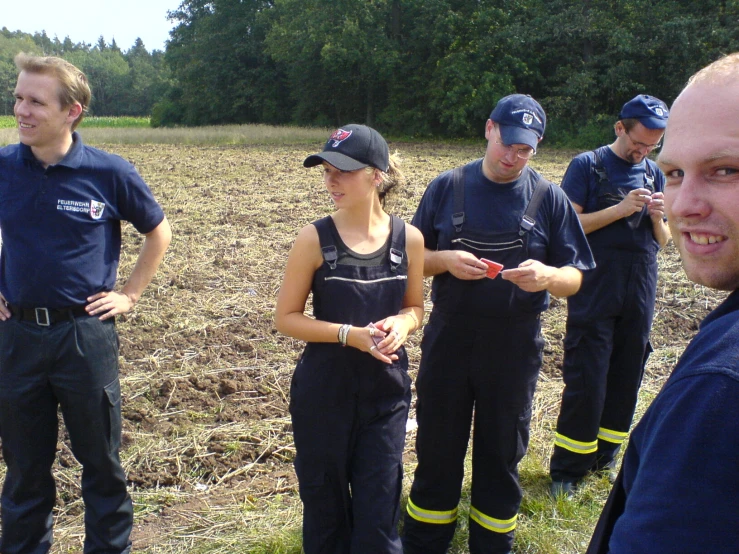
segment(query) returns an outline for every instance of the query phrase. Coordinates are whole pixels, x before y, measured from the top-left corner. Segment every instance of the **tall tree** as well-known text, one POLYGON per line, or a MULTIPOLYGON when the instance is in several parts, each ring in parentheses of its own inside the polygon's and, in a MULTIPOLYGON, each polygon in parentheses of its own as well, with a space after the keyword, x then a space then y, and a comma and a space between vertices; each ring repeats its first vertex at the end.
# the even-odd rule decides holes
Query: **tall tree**
POLYGON ((298 120, 320 122, 338 124, 352 120, 373 124, 378 108, 385 103, 388 83, 394 78, 398 62, 396 43, 392 36, 393 0, 276 0, 271 18, 271 25, 266 38, 267 52, 277 61, 285 65, 291 86, 292 98, 296 104, 295 113, 298 120))
POLYGON ((171 32, 166 54, 166 59, 179 83, 180 93, 177 102, 181 109, 182 121, 189 124, 263 122, 284 122, 287 111, 281 98, 285 97, 281 75, 276 67, 263 52, 263 44, 266 31, 258 14, 271 8, 272 2, 265 0, 184 0, 177 10, 169 13, 169 17, 178 24, 171 32))

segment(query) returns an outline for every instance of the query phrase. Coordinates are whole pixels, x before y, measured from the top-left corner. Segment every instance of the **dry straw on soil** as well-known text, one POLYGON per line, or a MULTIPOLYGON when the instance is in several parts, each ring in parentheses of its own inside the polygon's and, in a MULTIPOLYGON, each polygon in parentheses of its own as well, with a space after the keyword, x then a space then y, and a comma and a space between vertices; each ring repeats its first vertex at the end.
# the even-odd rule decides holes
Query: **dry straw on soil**
MULTIPOLYGON (((303 169, 301 159, 321 146, 325 132, 307 145, 182 146, 161 144, 104 146, 134 163, 160 199, 174 229, 173 243, 160 270, 133 314, 120 319, 124 428, 123 462, 129 476, 136 509, 135 547, 138 552, 159 553, 210 552, 298 552, 300 506, 292 464, 294 451, 287 408, 291 373, 303 344, 274 332, 272 313, 286 257, 298 228, 332 211, 318 170, 303 169)), ((566 517, 564 509, 546 499, 546 467, 561 387, 560 369, 565 303, 557 300, 545 317, 546 357, 533 415, 531 452, 523 464, 526 495, 521 521, 522 541, 534 540, 539 519, 566 517)), ((703 316, 721 300, 719 296, 685 281, 672 247, 660 256, 661 274, 658 307, 653 340, 655 346, 644 388, 646 402, 654 395, 703 316)), ((409 221, 428 182, 441 171, 483 154, 483 145, 457 146, 430 144, 390 144, 402 154, 410 185, 389 199, 388 209, 409 221)), ((83 532, 78 466, 61 431, 55 472, 60 492, 55 512, 57 552, 80 551, 83 532)), ((564 521, 558 544, 560 552, 577 552, 588 539, 592 522, 583 523, 564 521)), ((532 164, 558 183, 572 153, 542 152, 532 164)), ((126 278, 142 239, 127 225, 120 275, 126 278)), ((410 340, 411 373, 415 377, 419 355, 420 332, 410 340)), ((413 433, 408 433, 406 488, 414 462, 413 433)), ((606 487, 593 484, 593 493, 600 501, 605 495, 606 487)), ((516 547, 534 552, 523 542, 516 547)))

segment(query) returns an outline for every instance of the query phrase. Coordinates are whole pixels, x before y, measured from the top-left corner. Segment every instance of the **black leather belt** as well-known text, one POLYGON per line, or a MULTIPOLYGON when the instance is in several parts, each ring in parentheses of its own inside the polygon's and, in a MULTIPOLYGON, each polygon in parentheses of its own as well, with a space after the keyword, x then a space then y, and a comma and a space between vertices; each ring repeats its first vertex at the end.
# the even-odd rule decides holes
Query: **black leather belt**
POLYGON ((9 305, 10 312, 21 321, 31 321, 40 326, 49 326, 62 321, 68 321, 74 317, 89 316, 84 306, 80 306, 67 308, 44 308, 40 307, 34 308, 22 308, 15 306, 9 305))

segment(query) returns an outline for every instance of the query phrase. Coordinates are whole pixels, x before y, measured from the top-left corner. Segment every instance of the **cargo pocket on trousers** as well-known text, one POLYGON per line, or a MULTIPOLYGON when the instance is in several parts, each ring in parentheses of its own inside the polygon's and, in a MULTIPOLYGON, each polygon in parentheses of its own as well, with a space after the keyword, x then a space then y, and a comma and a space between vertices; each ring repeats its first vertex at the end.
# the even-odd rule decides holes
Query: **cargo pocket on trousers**
POLYGON ((120 448, 121 436, 121 395, 120 382, 118 378, 104 387, 104 401, 108 411, 108 425, 109 443, 112 451, 116 451, 120 448))
POLYGON ((515 432, 516 444, 514 453, 514 457, 510 462, 510 467, 515 467, 521 460, 524 456, 528 448, 530 433, 530 422, 532 411, 531 405, 530 405, 517 414, 515 425, 515 432))
POLYGON ((592 364, 579 363, 577 349, 583 337, 583 332, 568 331, 563 341, 564 359, 566 363, 562 366, 562 374, 565 385, 572 388, 570 394, 573 390, 584 391, 589 384, 586 372, 582 370, 592 364))
POLYGON ((299 452, 294 464, 299 486, 299 495, 303 504, 304 524, 315 533, 319 533, 324 530, 335 526, 337 514, 340 510, 341 497, 339 484, 332 481, 325 468, 321 463, 314 460, 303 460, 299 452))

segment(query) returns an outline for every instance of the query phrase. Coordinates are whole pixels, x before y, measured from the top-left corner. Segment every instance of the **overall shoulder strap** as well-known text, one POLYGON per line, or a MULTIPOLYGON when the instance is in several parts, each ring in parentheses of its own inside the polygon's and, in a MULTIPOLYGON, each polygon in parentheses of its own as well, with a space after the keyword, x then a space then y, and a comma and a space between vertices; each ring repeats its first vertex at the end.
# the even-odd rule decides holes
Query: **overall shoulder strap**
POLYGON ((655 192, 654 181, 655 180, 654 175, 653 169, 649 159, 645 159, 645 173, 644 178, 645 182, 645 186, 651 193, 655 192))
POLYGON ((465 220, 464 207, 464 166, 454 168, 452 173, 453 183, 454 203, 453 207, 452 220, 453 225, 457 233, 461 232, 463 224, 465 220))
POLYGON ((331 270, 336 268, 338 257, 338 251, 334 243, 334 240, 331 233, 331 226, 330 215, 311 223, 316 227, 319 237, 322 255, 324 260, 329 266, 331 270))
POLYGON ((592 151, 594 157, 593 170, 599 180, 599 185, 603 184, 607 184, 609 181, 608 177, 607 172, 603 163, 603 152, 602 148, 607 148, 607 146, 598 148, 592 151))
POLYGON ((536 216, 543 200, 544 196, 551 184, 538 173, 537 179, 531 199, 530 199, 521 221, 519 234, 522 235, 534 228, 536 221, 536 216))
POLYGON ((391 242, 389 250, 389 259, 391 270, 395 273, 402 262, 405 255, 406 237, 406 231, 405 222, 400 218, 394 215, 391 215, 392 221, 392 231, 391 242))

